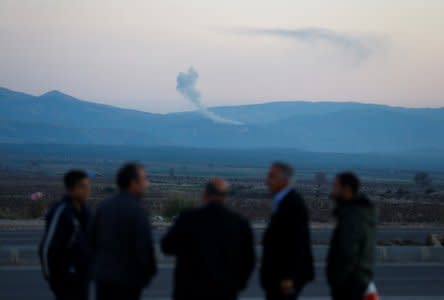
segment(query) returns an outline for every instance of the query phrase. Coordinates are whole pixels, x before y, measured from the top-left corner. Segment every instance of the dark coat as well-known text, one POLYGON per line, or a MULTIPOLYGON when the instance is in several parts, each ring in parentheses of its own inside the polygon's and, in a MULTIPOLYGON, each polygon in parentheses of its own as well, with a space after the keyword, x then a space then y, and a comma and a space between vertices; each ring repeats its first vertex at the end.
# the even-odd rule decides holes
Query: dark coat
POLYGON ((252 230, 247 220, 220 204, 211 203, 199 208, 182 213, 162 240, 162 249, 164 253, 176 256, 174 299, 236 299, 238 292, 245 288, 255 265, 255 256, 252 230))
POLYGON ((362 294, 373 279, 374 271, 376 239, 376 214, 374 206, 365 196, 361 195, 348 202, 344 203, 339 203, 334 212, 337 219, 337 224, 331 239, 327 263, 327 278, 333 292, 345 289, 349 291, 355 289, 355 294, 362 296, 362 294))
POLYGON ((93 251, 93 267, 95 280, 103 284, 112 285, 122 288, 142 288, 149 284, 156 272, 155 253, 154 251, 149 220, 147 214, 140 204, 140 201, 129 194, 122 192, 116 196, 102 202, 98 208, 95 215, 90 232, 90 238, 93 251))
POLYGON ((54 291, 58 291, 69 288, 76 289, 83 289, 88 282, 91 253, 86 234, 88 225, 90 221, 90 211, 84 206, 77 210, 69 197, 65 196, 62 200, 56 203, 49 211, 46 217, 46 223, 44 235, 39 248, 40 258, 43 272, 51 287, 54 291))
POLYGON ((280 290, 280 285, 283 279, 292 279, 296 290, 300 290, 305 284, 314 279, 313 255, 312 255, 308 212, 302 197, 294 190, 290 190, 276 209, 272 216, 264 235, 262 243, 263 247, 263 251, 261 271, 261 284, 264 290, 271 294, 279 294, 280 290))

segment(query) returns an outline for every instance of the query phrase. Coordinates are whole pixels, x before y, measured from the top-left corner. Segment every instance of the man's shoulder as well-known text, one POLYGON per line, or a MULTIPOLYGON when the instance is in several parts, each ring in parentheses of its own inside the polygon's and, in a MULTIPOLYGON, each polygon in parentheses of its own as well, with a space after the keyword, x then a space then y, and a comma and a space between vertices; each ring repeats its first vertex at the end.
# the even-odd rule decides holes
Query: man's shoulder
POLYGON ((65 216, 70 213, 70 212, 67 205, 65 200, 63 199, 61 200, 59 200, 52 204, 48 212, 47 217, 49 219, 51 219, 56 215, 60 217, 61 216, 65 216))
POLYGON ((97 214, 99 212, 105 210, 111 205, 114 200, 115 196, 111 196, 111 197, 106 198, 97 204, 97 205, 95 210, 97 214))
POLYGON ((72 208, 66 200, 63 199, 53 204, 46 217, 46 223, 48 227, 51 224, 58 224, 55 226, 61 226, 64 228, 68 228, 65 226, 71 226, 68 224, 73 224, 73 221, 75 217, 75 215, 72 208))
POLYGON ((297 206, 304 205, 304 200, 301 194, 295 189, 291 189, 287 194, 282 201, 282 204, 285 206, 297 206))
POLYGON ((248 220, 245 217, 229 208, 224 205, 216 206, 217 209, 215 210, 207 206, 199 207, 201 208, 193 209, 189 210, 184 213, 186 218, 193 219, 197 216, 204 216, 208 217, 209 215, 207 214, 214 214, 215 217, 221 217, 225 219, 226 220, 232 220, 230 221, 246 224, 244 223, 248 224, 248 220))
POLYGON ((244 216, 228 207, 224 206, 223 209, 224 212, 223 217, 225 220, 229 220, 232 224, 234 224, 239 228, 243 230, 246 230, 251 227, 250 224, 249 220, 244 216))
POLYGON ((303 214, 308 215, 308 209, 306 205, 302 196, 297 191, 293 189, 286 195, 280 203, 274 215, 275 218, 278 218, 283 215, 292 215, 296 214, 298 215, 303 214))
POLYGON ((98 205, 97 210, 104 210, 116 207, 118 206, 120 210, 121 209, 129 208, 132 206, 136 206, 131 204, 135 204, 135 201, 129 201, 132 199, 126 199, 129 197, 120 193, 109 197, 105 199, 98 205))
POLYGON ((302 200, 302 195, 297 189, 293 188, 288 192, 287 196, 293 198, 302 200))

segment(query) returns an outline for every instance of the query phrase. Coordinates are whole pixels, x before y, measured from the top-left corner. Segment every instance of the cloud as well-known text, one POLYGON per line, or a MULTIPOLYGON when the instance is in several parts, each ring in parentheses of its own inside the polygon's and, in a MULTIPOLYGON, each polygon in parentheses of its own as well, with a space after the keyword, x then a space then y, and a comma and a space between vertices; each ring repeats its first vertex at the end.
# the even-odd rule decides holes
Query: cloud
POLYGON ((201 100, 201 95, 196 87, 198 76, 197 71, 192 67, 190 67, 187 72, 180 72, 177 77, 177 81, 176 90, 186 99, 193 103, 199 111, 201 113, 206 117, 216 123, 232 125, 243 125, 243 123, 241 122, 224 118, 209 110, 208 109, 201 100))
POLYGON ((292 39, 302 42, 309 43, 323 42, 328 44, 333 47, 346 51, 354 55, 358 60, 364 60, 370 57, 374 51, 374 45, 371 45, 370 40, 345 33, 333 31, 329 29, 312 27, 293 29, 269 28, 240 28, 234 29, 234 33, 252 36, 267 36, 292 39))

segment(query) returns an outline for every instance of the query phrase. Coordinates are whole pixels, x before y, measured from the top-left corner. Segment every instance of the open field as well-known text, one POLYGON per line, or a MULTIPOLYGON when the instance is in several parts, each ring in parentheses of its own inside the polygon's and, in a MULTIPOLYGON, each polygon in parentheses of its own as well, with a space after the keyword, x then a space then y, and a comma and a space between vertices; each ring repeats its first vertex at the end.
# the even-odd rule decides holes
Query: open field
MULTIPOLYGON (((381 223, 398 225, 415 223, 444 224, 444 194, 438 190, 427 194, 417 192, 413 183, 378 181, 365 181, 364 191, 377 203, 381 223)), ((0 176, 0 218, 9 219, 20 219, 41 218, 45 208, 60 197, 64 193, 59 176, 53 176, 30 174, 24 175, 0 176), (42 202, 32 202, 29 197, 35 191, 43 192, 44 197, 42 202)), ((205 183, 207 176, 195 176, 159 175, 153 174, 149 177, 151 183, 149 193, 143 201, 144 205, 151 213, 155 221, 160 221, 173 217, 176 212, 173 204, 177 203, 186 207, 198 204, 201 191, 205 183)), ((226 176, 231 183, 231 193, 228 204, 234 209, 247 216, 250 220, 258 222, 267 220, 270 212, 271 204, 270 197, 260 177, 232 177, 226 176)), ((328 197, 329 181, 325 182, 319 187, 315 181, 304 177, 295 184, 299 191, 304 195, 311 214, 312 222, 325 223, 331 222, 331 216, 332 204, 328 197)), ((92 206, 116 192, 112 177, 105 176, 92 178, 92 189, 91 202, 92 206)))
POLYGON ((10 145, 0 144, 0 153, 4 159, 0 164, 0 219, 40 219, 48 206, 63 194, 61 179, 63 173, 70 168, 83 168, 91 174, 92 182, 91 202, 92 206, 115 193, 114 174, 118 167, 127 160, 138 160, 147 165, 151 184, 148 195, 143 201, 144 205, 151 213, 155 221, 166 221, 174 217, 181 209, 195 205, 199 202, 201 191, 208 177, 216 175, 222 176, 229 180, 231 187, 228 204, 254 222, 266 222, 270 214, 271 200, 263 182, 269 165, 275 158, 287 161, 296 167, 296 187, 304 196, 310 211, 312 223, 331 223, 332 204, 328 197, 331 181, 335 173, 344 169, 354 170, 362 178, 364 191, 377 204, 381 224, 407 225, 418 224, 444 224, 444 172, 424 164, 425 169, 415 168, 415 164, 422 164, 415 157, 395 159, 391 157, 374 154, 344 154, 310 153, 293 150, 269 150, 265 149, 247 150, 222 150, 167 147, 161 148, 58 145, 10 145), (425 171, 430 180, 422 187, 412 180, 419 171, 425 171), (30 195, 35 192, 43 192, 42 202, 31 202, 30 195))
POLYGON ((266 148, 242 149, 223 149, 201 148, 124 146, 76 145, 16 144, 0 144, 0 154, 3 159, 0 163, 0 174, 42 174, 50 176, 61 174, 69 168, 75 167, 82 168, 97 172, 106 176, 112 176, 119 165, 128 160, 137 160, 147 164, 151 173, 155 175, 169 175, 172 169, 177 176, 201 176, 220 175, 230 177, 248 177, 259 178, 263 177, 269 164, 276 160, 283 160, 296 167, 298 178, 313 178, 313 173, 321 171, 330 176, 338 171, 346 169, 356 171, 363 179, 371 181, 376 180, 381 182, 410 183, 416 171, 427 171, 432 176, 434 184, 444 186, 444 156, 441 152, 429 151, 426 156, 422 153, 395 153, 391 154, 371 153, 328 153, 306 152, 295 149, 271 149, 266 148))

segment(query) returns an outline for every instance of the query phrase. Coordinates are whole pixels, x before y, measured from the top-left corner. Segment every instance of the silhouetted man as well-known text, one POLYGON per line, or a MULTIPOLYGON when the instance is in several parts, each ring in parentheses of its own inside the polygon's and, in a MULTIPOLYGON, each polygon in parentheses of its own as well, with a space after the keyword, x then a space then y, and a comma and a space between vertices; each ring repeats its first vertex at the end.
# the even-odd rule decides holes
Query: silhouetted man
POLYGON ((239 292, 245 288, 255 264, 255 256, 252 231, 247 220, 226 208, 224 202, 227 195, 228 184, 220 178, 214 178, 207 184, 203 198, 203 205, 199 208, 182 213, 175 223, 162 240, 162 250, 167 254, 176 255, 175 283, 173 299, 178 300, 226 300, 237 299, 239 292))
POLYGON ((304 286, 310 281, 314 279, 314 273, 309 226, 309 219, 307 209, 302 198, 290 185, 293 174, 292 168, 287 164, 280 162, 276 162, 270 168, 266 182, 269 189, 273 196, 273 212, 267 229, 264 234, 263 241, 263 253, 261 269, 261 284, 266 294, 266 299, 270 300, 291 299, 297 299, 304 286))
POLYGON ((117 184, 120 190, 119 194, 102 202, 98 208, 93 221, 90 235, 94 256, 94 275, 96 283, 96 296, 98 300, 123 299, 127 300, 140 299, 143 288, 147 286, 156 272, 156 266, 150 225, 147 214, 141 205, 140 201, 147 189, 148 184, 144 167, 136 163, 128 163, 119 170, 117 176, 117 184))
POLYGON ((40 247, 40 254, 42 269, 45 277, 48 281, 51 288, 57 300, 84 300, 88 298, 90 251, 87 241, 86 231, 90 220, 90 214, 85 204, 89 196, 90 191, 89 180, 85 172, 77 170, 73 170, 66 173, 64 177, 64 183, 66 192, 65 196, 50 209, 47 215, 46 220, 45 232, 40 247))
POLYGON ((337 175, 336 177, 331 195, 336 204, 334 214, 337 220, 337 224, 332 236, 327 264, 327 276, 331 289, 331 293, 334 300, 362 300, 369 284, 373 279, 373 273, 375 252, 376 236, 376 217, 375 208, 365 195, 359 193, 360 185, 360 180, 352 173, 347 172, 337 175))

